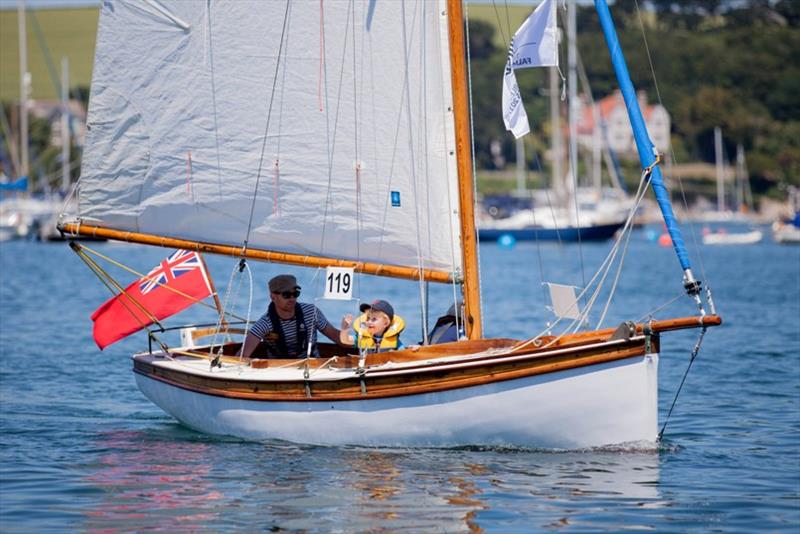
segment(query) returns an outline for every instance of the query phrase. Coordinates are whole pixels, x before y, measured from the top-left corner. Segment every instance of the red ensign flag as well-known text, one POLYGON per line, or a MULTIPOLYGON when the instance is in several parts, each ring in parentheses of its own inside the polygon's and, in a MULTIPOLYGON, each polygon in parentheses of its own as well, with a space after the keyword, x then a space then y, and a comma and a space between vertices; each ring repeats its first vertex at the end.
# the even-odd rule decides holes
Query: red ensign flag
POLYGON ((93 337, 101 351, 107 346, 153 323, 151 317, 140 309, 131 299, 136 301, 158 320, 168 317, 190 306, 198 301, 212 294, 211 285, 203 263, 198 253, 179 249, 147 275, 126 288, 124 293, 111 298, 99 307, 90 318, 94 321, 93 337))

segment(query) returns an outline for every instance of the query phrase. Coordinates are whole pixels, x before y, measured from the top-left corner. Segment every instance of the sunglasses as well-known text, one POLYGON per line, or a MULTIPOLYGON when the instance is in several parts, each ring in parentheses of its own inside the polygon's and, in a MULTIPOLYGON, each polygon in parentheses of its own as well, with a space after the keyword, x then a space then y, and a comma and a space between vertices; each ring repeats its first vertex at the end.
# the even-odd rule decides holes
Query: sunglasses
POLYGON ((284 299, 297 298, 299 297, 301 293, 300 290, 295 290, 293 291, 273 292, 273 293, 281 295, 284 299))

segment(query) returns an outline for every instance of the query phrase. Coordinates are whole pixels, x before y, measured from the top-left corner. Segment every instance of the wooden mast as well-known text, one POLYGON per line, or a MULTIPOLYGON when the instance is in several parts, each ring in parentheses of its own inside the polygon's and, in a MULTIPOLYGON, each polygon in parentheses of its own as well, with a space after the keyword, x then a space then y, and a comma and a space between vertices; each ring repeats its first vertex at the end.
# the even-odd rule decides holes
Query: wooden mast
POLYGON ((463 273, 463 288, 466 332, 469 339, 478 339, 482 337, 482 322, 481 318, 476 226, 474 222, 474 187, 473 183, 468 94, 466 83, 466 53, 464 43, 464 24, 462 10, 462 0, 447 0, 451 73, 452 80, 458 178, 460 206, 459 210, 463 273))

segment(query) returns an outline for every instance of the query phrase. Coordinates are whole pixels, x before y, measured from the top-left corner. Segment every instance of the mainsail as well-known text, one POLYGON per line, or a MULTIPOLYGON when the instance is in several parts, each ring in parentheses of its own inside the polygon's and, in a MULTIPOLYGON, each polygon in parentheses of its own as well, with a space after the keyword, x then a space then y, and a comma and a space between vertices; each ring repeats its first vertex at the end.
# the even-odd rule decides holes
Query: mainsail
POLYGON ((324 0, 317 9, 299 9, 291 2, 269 1, 203 2, 117 2, 101 11, 89 111, 87 141, 78 196, 81 223, 116 230, 252 249, 434 270, 453 275, 461 271, 455 133, 446 13, 439 2, 356 2, 348 0, 324 0))

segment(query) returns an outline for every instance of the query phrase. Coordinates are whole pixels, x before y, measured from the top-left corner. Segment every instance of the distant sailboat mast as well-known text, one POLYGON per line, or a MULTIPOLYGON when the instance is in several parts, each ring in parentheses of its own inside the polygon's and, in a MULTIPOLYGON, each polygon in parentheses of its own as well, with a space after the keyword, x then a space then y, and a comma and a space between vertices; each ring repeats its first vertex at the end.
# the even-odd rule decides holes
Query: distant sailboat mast
POLYGON ((721 214, 726 211, 724 177, 724 165, 722 153, 723 153, 721 127, 714 127, 714 134, 715 158, 716 175, 717 197, 717 211, 721 214))

